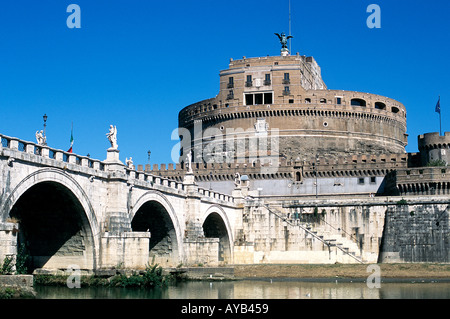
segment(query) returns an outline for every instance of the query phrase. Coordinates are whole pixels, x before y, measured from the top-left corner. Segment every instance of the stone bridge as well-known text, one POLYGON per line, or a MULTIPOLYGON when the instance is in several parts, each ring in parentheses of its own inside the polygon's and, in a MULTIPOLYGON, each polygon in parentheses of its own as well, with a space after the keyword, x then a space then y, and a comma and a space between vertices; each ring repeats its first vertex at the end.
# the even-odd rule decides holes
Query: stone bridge
POLYGON ((88 270, 113 267, 142 268, 148 263, 157 263, 161 265, 233 263, 233 232, 235 217, 238 210, 233 197, 197 187, 192 176, 188 174, 182 183, 131 169, 120 162, 117 150, 108 149, 106 160, 102 161, 1 135, 0 152, 0 241, 0 257, 16 254, 23 244, 32 260, 32 268, 64 269, 73 264, 88 270))
POLYGON ((172 180, 120 163, 118 150, 108 149, 103 161, 51 148, 0 134, 0 264, 7 255, 16 256, 23 248, 30 259, 29 269, 66 269, 74 265, 89 272, 100 269, 117 268, 143 269, 147 264, 158 264, 164 267, 264 263, 330 263, 421 262, 425 261, 450 262, 450 203, 448 195, 432 196, 405 196, 354 198, 266 198, 260 189, 252 190, 247 181, 239 184, 230 195, 199 187, 194 181, 194 175, 183 171, 184 179, 172 180))

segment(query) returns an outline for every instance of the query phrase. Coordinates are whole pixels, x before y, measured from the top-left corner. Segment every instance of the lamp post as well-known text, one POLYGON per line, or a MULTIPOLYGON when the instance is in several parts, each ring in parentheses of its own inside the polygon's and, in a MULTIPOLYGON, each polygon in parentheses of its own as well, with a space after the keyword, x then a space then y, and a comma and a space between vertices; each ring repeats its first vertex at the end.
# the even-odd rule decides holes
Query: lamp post
POLYGON ((43 116, 44 124, 44 129, 43 133, 44 141, 43 145, 47 145, 46 136, 46 126, 47 126, 46 124, 48 117, 45 113, 43 116))

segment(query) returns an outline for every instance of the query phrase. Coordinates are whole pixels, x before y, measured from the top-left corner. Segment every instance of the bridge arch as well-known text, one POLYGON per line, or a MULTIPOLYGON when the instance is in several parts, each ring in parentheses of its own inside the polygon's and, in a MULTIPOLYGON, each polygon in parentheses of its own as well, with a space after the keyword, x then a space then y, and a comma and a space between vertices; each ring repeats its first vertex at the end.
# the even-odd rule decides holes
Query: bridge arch
POLYGON ((16 185, 0 208, 0 221, 5 222, 8 218, 15 219, 19 224, 18 245, 24 244, 29 256, 29 270, 40 268, 65 269, 72 265, 77 265, 82 269, 91 270, 97 268, 97 252, 99 227, 94 210, 86 193, 76 180, 63 171, 55 168, 44 168, 28 175, 16 185))
POLYGON ((211 205, 206 211, 201 218, 201 222, 205 238, 206 237, 219 238, 219 262, 231 264, 233 263, 233 242, 234 244, 232 229, 229 222, 227 215, 223 208, 218 205, 211 205))
POLYGON ((134 205, 131 207, 130 214, 131 226, 133 231, 150 231, 149 262, 165 266, 175 266, 184 261, 184 253, 181 228, 174 207, 165 195, 157 191, 148 191, 138 198, 134 205))

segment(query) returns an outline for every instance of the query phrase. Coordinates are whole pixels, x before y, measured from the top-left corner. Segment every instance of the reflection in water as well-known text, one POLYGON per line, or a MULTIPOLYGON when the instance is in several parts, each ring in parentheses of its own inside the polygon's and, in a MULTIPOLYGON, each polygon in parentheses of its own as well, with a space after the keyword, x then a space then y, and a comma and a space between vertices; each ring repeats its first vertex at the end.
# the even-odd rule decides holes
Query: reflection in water
POLYGON ((35 287, 38 298, 49 299, 68 299, 72 298, 93 299, 221 299, 450 299, 450 283, 381 283, 381 288, 368 288, 365 282, 318 282, 286 281, 250 281, 235 281, 213 282, 196 281, 184 282, 161 289, 141 289, 92 287, 90 288, 70 289, 66 287, 47 287, 39 286, 35 287))

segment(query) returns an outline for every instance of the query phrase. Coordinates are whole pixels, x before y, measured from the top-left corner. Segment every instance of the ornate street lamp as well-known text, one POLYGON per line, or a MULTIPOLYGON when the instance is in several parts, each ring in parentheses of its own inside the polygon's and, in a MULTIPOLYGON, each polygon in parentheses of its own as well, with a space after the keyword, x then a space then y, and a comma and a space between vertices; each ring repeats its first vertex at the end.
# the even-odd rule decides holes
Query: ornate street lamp
POLYGON ((44 129, 43 133, 44 141, 43 145, 47 145, 46 138, 46 126, 47 126, 46 124, 48 117, 45 113, 43 116, 44 124, 44 129))

